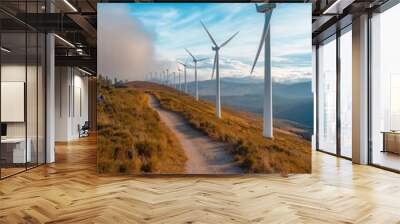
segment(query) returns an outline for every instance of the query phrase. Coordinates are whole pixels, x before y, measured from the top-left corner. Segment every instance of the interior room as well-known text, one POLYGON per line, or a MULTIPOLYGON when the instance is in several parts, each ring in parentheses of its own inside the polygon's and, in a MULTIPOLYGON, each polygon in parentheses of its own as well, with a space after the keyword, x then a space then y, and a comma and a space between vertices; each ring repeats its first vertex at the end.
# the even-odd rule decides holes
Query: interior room
POLYGON ((32 19, 27 15, 43 15, 50 11, 71 10, 68 5, 59 2, 41 1, 2 1, 0 15, 0 36, 1 54, 0 61, 1 71, 0 75, 1 85, 1 134, 2 138, 0 148, 0 178, 3 179, 55 160, 54 142, 66 142, 80 139, 95 131, 93 124, 88 120, 96 118, 95 108, 96 82, 90 62, 86 60, 75 60, 83 57, 90 60, 90 49, 80 34, 72 32, 56 34, 50 39, 45 33, 49 31, 59 31, 64 28, 37 24, 44 21, 40 18, 32 19), (65 39, 64 35, 75 37, 69 41, 65 39), (56 75, 50 76, 51 72, 56 75))
MULTIPOLYGON (((20 25, 14 31, 6 31, 1 33, 1 85, 1 143, 0 147, 1 155, 0 165, 1 169, 1 178, 9 176, 37 166, 45 162, 45 99, 45 76, 44 72, 45 60, 44 45, 45 47, 45 35, 34 29, 20 25)), ((8 18, 5 14, 0 12, 2 19, 8 18)))

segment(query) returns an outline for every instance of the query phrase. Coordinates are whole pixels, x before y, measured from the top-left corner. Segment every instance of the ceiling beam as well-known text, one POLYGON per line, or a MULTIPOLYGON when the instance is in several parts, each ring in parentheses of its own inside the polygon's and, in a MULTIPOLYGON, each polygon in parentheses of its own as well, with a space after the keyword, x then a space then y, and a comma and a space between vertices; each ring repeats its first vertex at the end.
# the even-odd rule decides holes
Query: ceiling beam
POLYGON ((89 68, 93 71, 97 71, 97 62, 96 57, 86 56, 55 56, 55 65, 58 66, 68 66, 81 67, 85 67, 89 68))

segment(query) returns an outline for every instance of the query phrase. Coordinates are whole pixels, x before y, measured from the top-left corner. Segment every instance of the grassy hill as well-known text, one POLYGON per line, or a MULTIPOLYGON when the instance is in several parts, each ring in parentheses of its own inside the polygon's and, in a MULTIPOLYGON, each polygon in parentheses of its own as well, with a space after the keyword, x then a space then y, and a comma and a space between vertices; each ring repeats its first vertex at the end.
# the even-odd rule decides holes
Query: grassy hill
MULTIPOLYGON (((312 98, 297 99, 285 98, 274 94, 273 99, 273 108, 274 118, 284 120, 290 121, 295 125, 303 129, 304 136, 311 140, 312 131, 313 117, 312 118, 313 110, 313 103, 312 98)), ((246 111, 258 114, 261 116, 263 112, 263 95, 241 95, 239 96, 221 96, 221 101, 223 105, 235 108, 242 111, 246 111)), ((200 98, 211 102, 215 102, 215 95, 210 96, 208 95, 206 96, 200 96, 200 98)))
POLYGON ((274 140, 267 139, 262 136, 262 122, 259 117, 256 117, 249 113, 238 112, 224 107, 222 113, 223 118, 218 120, 215 116, 214 105, 206 101, 202 100, 196 102, 192 96, 178 92, 171 88, 145 82, 133 82, 128 85, 135 89, 145 91, 154 95, 159 99, 162 107, 179 113, 183 115, 193 127, 201 130, 214 139, 228 143, 233 146, 230 152, 234 155, 236 161, 246 172, 253 173, 271 173, 275 172, 290 173, 306 173, 311 172, 311 147, 310 142, 290 131, 290 128, 285 129, 283 125, 279 128, 274 128, 274 140))
POLYGON ((181 146, 176 138, 160 120, 158 114, 149 107, 147 97, 143 92, 130 88, 115 88, 105 83, 105 81, 100 79, 99 84, 99 96, 102 96, 98 103, 98 124, 97 161, 99 173, 133 173, 133 174, 150 172, 153 173, 185 173, 185 163, 187 159, 181 146))

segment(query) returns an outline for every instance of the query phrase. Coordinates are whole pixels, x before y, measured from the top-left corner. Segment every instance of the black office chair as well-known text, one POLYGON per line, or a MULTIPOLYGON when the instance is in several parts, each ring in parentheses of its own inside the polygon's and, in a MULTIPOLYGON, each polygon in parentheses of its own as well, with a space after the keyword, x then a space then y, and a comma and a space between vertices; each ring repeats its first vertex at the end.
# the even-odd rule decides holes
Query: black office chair
POLYGON ((89 121, 85 121, 84 125, 81 128, 79 124, 78 126, 79 134, 79 138, 84 137, 90 136, 89 135, 90 125, 89 121))

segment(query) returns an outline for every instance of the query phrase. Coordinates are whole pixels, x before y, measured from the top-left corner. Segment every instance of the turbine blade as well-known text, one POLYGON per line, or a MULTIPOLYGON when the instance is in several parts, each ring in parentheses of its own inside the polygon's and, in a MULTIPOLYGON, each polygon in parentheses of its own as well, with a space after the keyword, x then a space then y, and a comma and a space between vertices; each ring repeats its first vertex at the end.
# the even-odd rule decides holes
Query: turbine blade
POLYGON ((202 61, 209 59, 207 58, 203 58, 201 59, 196 60, 199 62, 202 61))
POLYGON ((185 49, 192 58, 193 60, 197 60, 195 58, 188 49, 185 48, 185 49))
MULTIPOLYGON (((253 64, 252 67, 250 74, 252 74, 254 70, 254 68, 256 64, 262 48, 265 41, 265 37, 268 29, 269 27, 269 21, 271 16, 269 13, 264 16, 266 16, 263 30, 262 35, 260 41, 259 47, 253 64)), ((266 60, 268 59, 263 59, 266 60)))
POLYGON ((201 24, 205 30, 212 42, 215 46, 218 46, 216 42, 211 35, 206 27, 203 23, 204 22, 200 21, 201 24))
POLYGON ((213 67, 212 72, 212 74, 211 81, 213 78, 216 65, 217 57, 216 59, 217 55, 218 54, 215 54, 214 59, 213 67))
POLYGON ((239 32, 240 31, 237 32, 233 35, 226 41, 222 44, 221 44, 220 48, 222 48, 224 46, 234 38, 239 32))

